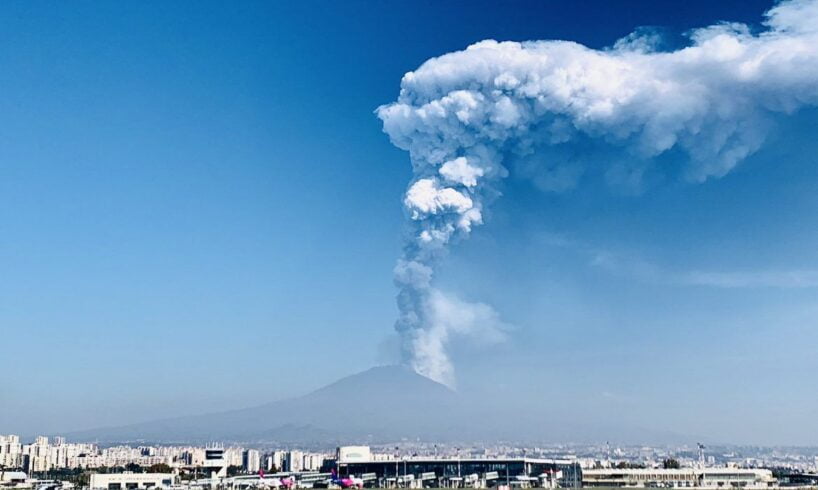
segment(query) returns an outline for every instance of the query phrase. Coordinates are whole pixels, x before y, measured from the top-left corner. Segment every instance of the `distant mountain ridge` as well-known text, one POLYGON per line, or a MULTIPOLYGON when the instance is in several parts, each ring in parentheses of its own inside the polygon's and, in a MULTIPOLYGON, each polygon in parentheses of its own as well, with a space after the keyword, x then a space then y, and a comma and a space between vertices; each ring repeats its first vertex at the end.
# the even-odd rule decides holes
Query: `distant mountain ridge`
POLYGON ((139 442, 144 443, 199 443, 215 441, 329 446, 356 443, 385 443, 402 440, 418 440, 440 442, 494 442, 499 441, 528 442, 596 442, 608 440, 637 443, 693 443, 696 439, 669 432, 579 420, 573 416, 554 416, 553 407, 559 405, 559 396, 536 403, 518 393, 512 399, 488 395, 470 398, 454 391, 403 366, 379 366, 341 379, 305 395, 248 408, 201 415, 178 417, 121 426, 95 429, 63 434, 71 441, 96 441, 103 444, 139 442))
POLYGON ((403 366, 380 366, 346 377, 305 395, 248 408, 201 415, 171 418, 122 426, 87 430, 66 434, 71 440, 84 441, 116 442, 135 441, 180 442, 220 440, 243 440, 264 439, 291 442, 299 442, 417 437, 437 437, 446 414, 457 409, 459 398, 454 391, 403 366))

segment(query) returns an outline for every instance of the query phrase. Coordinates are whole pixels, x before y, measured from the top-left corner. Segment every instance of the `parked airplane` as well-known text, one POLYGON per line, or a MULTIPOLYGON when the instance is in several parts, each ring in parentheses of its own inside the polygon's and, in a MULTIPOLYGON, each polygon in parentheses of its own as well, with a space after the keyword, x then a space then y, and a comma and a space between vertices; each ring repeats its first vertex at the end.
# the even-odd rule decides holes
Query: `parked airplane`
POLYGON ((346 477, 342 478, 338 476, 336 470, 334 469, 332 470, 331 483, 339 486, 343 489, 355 488, 359 489, 363 488, 364 484, 362 479, 351 476, 346 477))
POLYGON ((294 479, 289 477, 279 478, 265 478, 263 470, 259 470, 259 477, 261 481, 262 486, 277 489, 283 488, 284 489, 291 489, 294 485, 294 479))

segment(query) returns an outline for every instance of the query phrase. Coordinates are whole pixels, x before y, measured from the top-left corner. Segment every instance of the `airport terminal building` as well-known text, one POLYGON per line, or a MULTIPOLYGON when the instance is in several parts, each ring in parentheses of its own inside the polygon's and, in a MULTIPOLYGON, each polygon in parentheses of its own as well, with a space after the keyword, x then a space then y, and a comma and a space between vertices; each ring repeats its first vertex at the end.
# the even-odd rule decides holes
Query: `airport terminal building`
POLYGON ((367 486, 388 487, 392 486, 435 487, 479 487, 483 488, 504 485, 523 488, 538 487, 550 488, 561 487, 580 487, 582 482, 582 469, 576 461, 532 458, 441 458, 419 457, 376 461, 372 459, 367 447, 356 447, 354 448, 339 448, 337 462, 339 475, 353 475, 363 479, 367 486))
POLYGON ((762 489, 777 487, 778 483, 774 477, 771 470, 765 469, 723 468, 690 468, 668 469, 655 468, 641 469, 586 469, 583 473, 583 487, 620 487, 643 488, 647 487, 676 488, 708 488, 712 489, 727 488, 762 489))
POLYGON ((138 473, 127 472, 123 473, 112 473, 108 474, 96 473, 91 475, 89 486, 90 490, 137 490, 167 488, 171 487, 174 483, 174 475, 169 473, 138 473))

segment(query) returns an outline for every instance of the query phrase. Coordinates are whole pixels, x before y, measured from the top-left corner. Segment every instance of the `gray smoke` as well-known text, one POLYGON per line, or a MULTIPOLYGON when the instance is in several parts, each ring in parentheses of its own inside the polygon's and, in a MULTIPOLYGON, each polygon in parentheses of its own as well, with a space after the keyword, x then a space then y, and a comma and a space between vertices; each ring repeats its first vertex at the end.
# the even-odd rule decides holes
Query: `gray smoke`
POLYGON ((655 52, 656 35, 639 30, 603 51, 564 41, 500 42, 488 40, 428 61, 402 78, 399 100, 376 110, 393 145, 409 151, 414 175, 403 200, 411 230, 395 271, 400 315, 395 327, 402 336, 405 360, 420 373, 451 385, 455 375, 445 347, 453 335, 472 336, 494 341, 502 339, 502 323, 490 306, 459 301, 433 288, 435 266, 452 242, 467 237, 474 226, 482 224, 484 208, 498 195, 494 185, 507 174, 506 166, 512 164, 543 189, 561 191, 578 185, 587 165, 604 166, 610 181, 635 181, 664 153, 674 151, 685 156, 685 177, 694 183, 722 176, 761 147, 774 118, 818 103, 818 0, 794 0, 780 3, 767 12, 763 32, 754 33, 745 24, 723 23, 691 31, 689 46, 672 52, 655 52))

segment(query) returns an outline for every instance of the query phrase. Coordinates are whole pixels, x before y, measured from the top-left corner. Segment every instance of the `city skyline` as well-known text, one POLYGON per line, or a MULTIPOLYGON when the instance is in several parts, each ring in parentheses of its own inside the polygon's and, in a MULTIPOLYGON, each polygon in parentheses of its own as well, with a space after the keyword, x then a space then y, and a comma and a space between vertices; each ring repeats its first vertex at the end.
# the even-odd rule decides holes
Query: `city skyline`
MULTIPOLYGON (((493 64, 474 54, 520 48, 532 56, 559 57, 550 39, 578 43, 564 63, 642 53, 627 69, 645 74, 690 47, 727 53, 716 66, 729 66, 730 45, 707 45, 708 35, 760 45, 777 36, 792 44, 815 38, 816 1, 589 2, 582 10, 568 0, 518 2, 425 3, 165 3, 50 5, 12 1, 0 7, 0 63, 7 75, 0 80, 0 323, 6 380, 0 393, 0 434, 55 434, 248 408, 305 395, 373 366, 407 364, 471 400, 510 400, 522 409, 543 406, 556 425, 634 428, 737 444, 808 445, 818 442, 818 400, 809 388, 818 365, 818 248, 817 75, 815 50, 773 51, 785 68, 741 93, 703 63, 666 71, 714 91, 700 101, 687 93, 663 105, 650 96, 638 106, 670 114, 659 123, 622 111, 616 124, 595 121, 570 150, 534 145, 544 162, 502 160, 508 175, 477 191, 473 178, 491 174, 452 157, 433 183, 402 148, 435 155, 464 132, 406 117, 421 102, 475 84, 467 67, 493 64), (740 109, 688 134, 674 134, 677 115, 708 111, 736 92, 740 109), (623 127, 636 134, 655 123, 658 128, 640 141, 642 167, 612 141, 623 127), (421 285, 400 266, 409 261, 434 269, 433 285, 421 285), (413 248, 420 229, 445 245, 428 256, 413 248), (696 149, 719 141, 740 156, 722 161, 696 149), (434 328, 413 321, 425 311, 419 304, 435 304, 434 328), (463 196, 433 194, 455 181, 463 196), (432 151, 411 138, 432 133, 432 151), (453 55, 462 71, 450 77, 446 63, 453 55), (456 217, 459 231, 439 238, 456 217), (487 40, 544 43, 496 45, 487 40), (742 119, 745 110, 765 117, 742 119)), ((635 77, 622 90, 648 93, 653 79, 635 77)), ((512 138, 486 154, 524 154, 512 138)), ((597 76, 590 62, 581 73, 597 76)))
POLYGON ((44 484, 67 488, 79 487, 114 490, 143 488, 196 487, 211 485, 289 488, 374 487, 381 488, 399 486, 414 488, 454 487, 485 488, 520 481, 544 488, 571 488, 619 485, 642 488, 716 488, 735 486, 746 488, 810 488, 818 479, 818 453, 815 448, 769 448, 730 446, 633 446, 610 444, 583 445, 569 444, 525 446, 504 444, 488 445, 451 445, 404 441, 385 445, 329 446, 325 444, 307 448, 277 443, 188 445, 124 444, 104 446, 93 443, 75 443, 63 437, 38 436, 33 441, 24 441, 16 435, 0 435, 0 485, 9 488, 28 489, 44 484))

